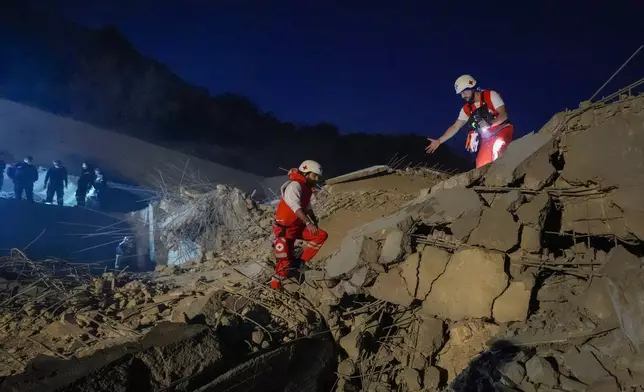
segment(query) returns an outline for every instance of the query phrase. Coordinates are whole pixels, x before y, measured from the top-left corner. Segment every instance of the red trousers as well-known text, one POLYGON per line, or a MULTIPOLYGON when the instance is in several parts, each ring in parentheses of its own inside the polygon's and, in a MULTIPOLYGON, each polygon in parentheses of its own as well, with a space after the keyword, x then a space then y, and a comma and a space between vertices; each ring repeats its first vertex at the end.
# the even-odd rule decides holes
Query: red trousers
POLYGON ((513 138, 513 132, 514 126, 511 124, 505 127, 495 135, 487 139, 480 138, 478 153, 476 159, 476 168, 478 168, 494 161, 501 156, 513 138))
POLYGON ((313 235, 307 226, 296 225, 288 227, 284 227, 273 225, 273 231, 276 237, 273 244, 274 252, 277 261, 274 275, 278 278, 283 278, 288 276, 288 269, 293 261, 294 241, 300 239, 307 242, 300 259, 304 262, 307 263, 314 257, 325 242, 328 237, 327 232, 318 228, 318 235, 313 235))

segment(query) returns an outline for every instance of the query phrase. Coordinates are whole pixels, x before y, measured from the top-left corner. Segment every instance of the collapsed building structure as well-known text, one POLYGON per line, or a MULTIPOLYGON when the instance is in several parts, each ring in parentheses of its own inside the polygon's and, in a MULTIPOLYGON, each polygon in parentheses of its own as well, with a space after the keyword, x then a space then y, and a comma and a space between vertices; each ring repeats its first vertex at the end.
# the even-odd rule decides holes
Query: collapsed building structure
MULTIPOLYGON (((491 165, 447 178, 435 175, 428 182, 434 185, 414 195, 393 195, 390 190, 359 192, 361 179, 342 189, 333 184, 316 199, 316 207, 323 210, 322 228, 341 212, 352 208, 361 213, 389 205, 363 221, 351 215, 357 225, 319 255, 316 269, 307 272, 303 284, 289 283, 283 293, 271 291, 265 284, 271 275, 270 242, 261 232, 270 225, 271 209, 251 203, 246 195, 228 187, 182 196, 195 202, 190 206, 169 202, 165 209, 182 220, 166 220, 167 238, 217 245, 217 251, 200 252, 190 264, 159 268, 158 275, 132 278, 108 276, 93 280, 73 273, 77 283, 59 282, 35 294, 7 282, 0 333, 4 336, 0 358, 6 378, 0 385, 0 390, 38 390, 54 384, 64 392, 82 384, 87 389, 126 390, 140 373, 138 388, 196 391, 217 390, 434 391, 438 390, 567 391, 640 391, 644 381, 642 281, 644 152, 644 97, 615 94, 612 101, 581 104, 579 109, 556 114, 541 130, 513 142, 503 156, 491 165), (232 221, 209 206, 218 203, 237 214, 232 221), (66 297, 64 304, 45 295, 53 291, 66 297), (47 368, 35 354, 48 354, 47 368), (220 223, 215 230, 202 222, 220 223), (7 336, 20 336, 7 346, 7 336), (68 368, 80 369, 72 374, 61 372, 68 368)), ((388 177, 371 177, 369 183, 386 182, 388 177)))

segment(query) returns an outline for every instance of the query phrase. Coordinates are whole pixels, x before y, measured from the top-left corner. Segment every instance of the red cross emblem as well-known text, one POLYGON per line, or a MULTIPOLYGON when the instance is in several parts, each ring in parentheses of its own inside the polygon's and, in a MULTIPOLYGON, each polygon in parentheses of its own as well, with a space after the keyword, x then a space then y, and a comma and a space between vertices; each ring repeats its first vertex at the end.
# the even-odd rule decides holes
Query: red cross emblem
POLYGON ((470 79, 468 83, 470 84, 468 85, 473 85, 473 81, 471 80, 470 79))
POLYGON ((302 168, 305 170, 309 169, 308 168, 307 165, 304 165, 302 168))

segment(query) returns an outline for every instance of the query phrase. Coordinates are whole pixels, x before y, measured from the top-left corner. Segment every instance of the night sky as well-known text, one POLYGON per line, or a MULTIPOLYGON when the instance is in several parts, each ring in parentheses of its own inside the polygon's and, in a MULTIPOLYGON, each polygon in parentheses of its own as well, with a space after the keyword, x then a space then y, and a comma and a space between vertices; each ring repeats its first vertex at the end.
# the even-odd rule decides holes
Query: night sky
MULTIPOLYGON (((413 1, 237 1, 237 5, 216 5, 224 1, 99 1, 61 0, 57 12, 69 19, 94 27, 113 24, 144 54, 164 63, 186 81, 206 88, 214 94, 229 91, 248 96, 264 110, 272 112, 283 120, 312 123, 329 120, 339 126, 342 132, 414 133, 437 137, 455 120, 462 103, 453 90, 453 81, 464 72, 473 74, 483 87, 497 90, 504 99, 517 133, 521 134, 538 129, 555 113, 589 98, 644 41, 643 24, 644 0, 581 1, 575 0, 453 2, 453 6, 437 5, 448 2, 413 1)), ((644 76, 644 49, 604 91, 604 96, 644 76)))

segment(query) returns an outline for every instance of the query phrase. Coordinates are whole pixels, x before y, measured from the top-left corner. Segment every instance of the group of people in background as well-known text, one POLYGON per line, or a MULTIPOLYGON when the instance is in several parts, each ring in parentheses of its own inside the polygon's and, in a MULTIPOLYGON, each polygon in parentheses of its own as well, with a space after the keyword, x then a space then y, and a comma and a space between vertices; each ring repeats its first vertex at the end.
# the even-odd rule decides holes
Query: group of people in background
MULTIPOLYGON (((34 185, 39 179, 38 167, 33 164, 33 157, 27 156, 24 160, 8 165, 0 158, 0 189, 2 189, 5 170, 8 177, 14 182, 14 198, 22 201, 23 195, 27 201, 34 202, 34 185)), ((94 208, 101 209, 107 184, 102 171, 98 168, 94 168, 84 161, 81 166, 81 172, 77 184, 76 194, 76 206, 85 206, 89 200, 94 208)), ((69 183, 67 170, 60 160, 54 160, 52 165, 45 174, 44 185, 46 191, 45 204, 52 204, 55 195, 57 205, 64 206, 64 195, 69 183)))

